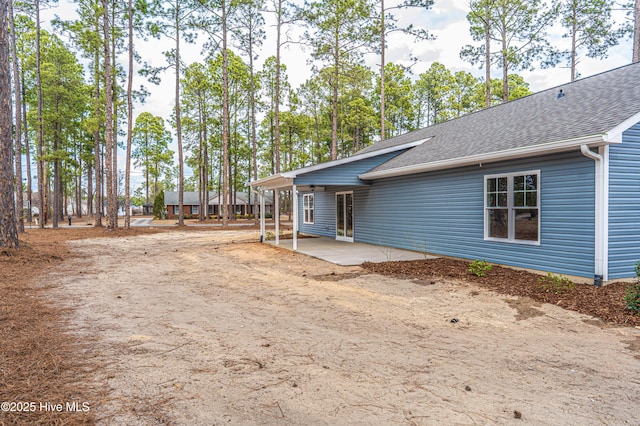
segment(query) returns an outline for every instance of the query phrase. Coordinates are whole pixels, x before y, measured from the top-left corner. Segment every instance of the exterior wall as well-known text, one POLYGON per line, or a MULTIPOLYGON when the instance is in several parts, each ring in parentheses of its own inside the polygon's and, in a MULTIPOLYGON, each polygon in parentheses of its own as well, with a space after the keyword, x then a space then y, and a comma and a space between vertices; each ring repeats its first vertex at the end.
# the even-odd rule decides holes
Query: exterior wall
MULTIPOLYGON (((594 267, 594 162, 577 152, 446 171, 434 172, 375 181, 369 186, 354 187, 354 240, 363 242, 470 259, 485 259, 490 262, 578 276, 593 277, 594 267), (539 195, 540 199, 540 246, 484 240, 484 176, 490 174, 516 172, 540 169, 539 195)), ((301 227, 301 231, 331 237, 335 236, 335 192, 349 189, 342 187, 315 194, 315 225, 301 227)))
POLYGON ((299 228, 302 233, 324 236, 334 238, 336 235, 336 192, 347 191, 352 190, 352 187, 331 187, 322 192, 314 192, 314 224, 303 224, 304 213, 303 206, 303 199, 302 195, 312 193, 310 192, 301 192, 299 195, 298 213, 299 219, 299 228))
POLYGON ((640 259, 640 122, 623 134, 623 143, 619 145, 612 145, 609 149, 609 269, 609 280, 613 279, 630 278, 635 276, 634 263, 640 259))

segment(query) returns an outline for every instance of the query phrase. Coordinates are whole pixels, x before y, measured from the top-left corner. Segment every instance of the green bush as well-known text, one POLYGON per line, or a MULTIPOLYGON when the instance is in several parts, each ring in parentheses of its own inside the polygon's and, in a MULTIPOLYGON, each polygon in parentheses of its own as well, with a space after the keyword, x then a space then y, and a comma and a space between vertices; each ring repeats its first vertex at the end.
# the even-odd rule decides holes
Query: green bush
POLYGON ((640 261, 635 262, 635 268, 636 278, 634 283, 627 286, 624 298, 627 308, 631 310, 640 315, 640 261))
POLYGON ((538 278, 538 283, 544 288, 546 292, 552 292, 557 295, 562 293, 566 291, 573 290, 575 286, 573 282, 569 279, 560 275, 555 275, 548 271, 547 276, 538 278))
POLYGON ((476 259, 470 264, 469 268, 469 272, 479 277, 485 277, 488 272, 492 270, 492 265, 485 260, 480 260, 476 259))
POLYGON ((166 209, 164 203, 164 191, 160 190, 162 191, 159 191, 154 200, 153 208, 152 211, 154 218, 160 219, 164 218, 164 217, 166 213, 166 209))

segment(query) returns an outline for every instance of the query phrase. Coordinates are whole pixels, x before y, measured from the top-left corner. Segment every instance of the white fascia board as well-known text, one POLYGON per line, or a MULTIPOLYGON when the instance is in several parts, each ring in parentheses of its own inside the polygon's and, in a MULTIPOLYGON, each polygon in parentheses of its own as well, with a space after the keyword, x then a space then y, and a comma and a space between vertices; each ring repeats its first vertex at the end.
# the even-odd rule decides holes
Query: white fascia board
POLYGON ((253 188, 258 186, 264 190, 268 190, 291 186, 293 182, 293 179, 286 176, 286 174, 276 174, 265 178, 250 182, 249 181, 249 186, 253 188))
POLYGON ((636 124, 640 122, 640 112, 638 112, 609 131, 605 135, 606 140, 612 143, 622 143, 622 133, 630 128, 636 124))
POLYGON ((568 151, 579 147, 584 144, 598 146, 605 145, 611 143, 606 139, 606 134, 599 134, 578 138, 572 139, 501 151, 425 163, 385 170, 364 173, 358 176, 361 180, 371 180, 426 172, 460 167, 478 164, 517 159, 532 156, 568 151))

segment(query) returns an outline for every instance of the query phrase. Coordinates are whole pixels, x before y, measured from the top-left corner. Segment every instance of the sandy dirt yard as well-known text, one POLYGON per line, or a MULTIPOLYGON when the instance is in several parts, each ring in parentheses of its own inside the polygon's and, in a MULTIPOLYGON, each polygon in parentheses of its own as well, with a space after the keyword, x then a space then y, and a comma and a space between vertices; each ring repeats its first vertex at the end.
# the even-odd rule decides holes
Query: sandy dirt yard
POLYGON ((108 387, 104 401, 91 401, 92 410, 101 424, 150 424, 211 425, 217 424, 376 425, 409 424, 431 425, 518 424, 551 425, 639 425, 640 361, 638 328, 607 327, 592 318, 553 306, 500 295, 463 282, 417 282, 369 274, 359 267, 342 267, 259 243, 255 231, 166 232, 130 237, 70 241, 71 250, 77 255, 44 280, 57 285, 57 296, 71 306, 71 323, 79 338, 92 341, 91 355, 102 366, 96 379, 108 387))

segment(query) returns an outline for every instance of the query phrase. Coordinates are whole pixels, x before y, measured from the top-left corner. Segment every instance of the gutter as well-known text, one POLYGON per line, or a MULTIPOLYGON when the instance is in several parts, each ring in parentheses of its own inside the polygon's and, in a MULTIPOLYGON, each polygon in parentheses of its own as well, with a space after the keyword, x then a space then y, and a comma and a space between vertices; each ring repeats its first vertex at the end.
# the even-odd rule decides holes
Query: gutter
POLYGON ((595 254, 594 271, 594 285, 601 286, 603 281, 607 281, 608 277, 608 205, 607 175, 606 170, 608 170, 608 147, 602 147, 601 151, 603 155, 593 152, 588 145, 584 144, 580 146, 581 153, 586 157, 595 160, 595 219, 594 250, 595 254))

